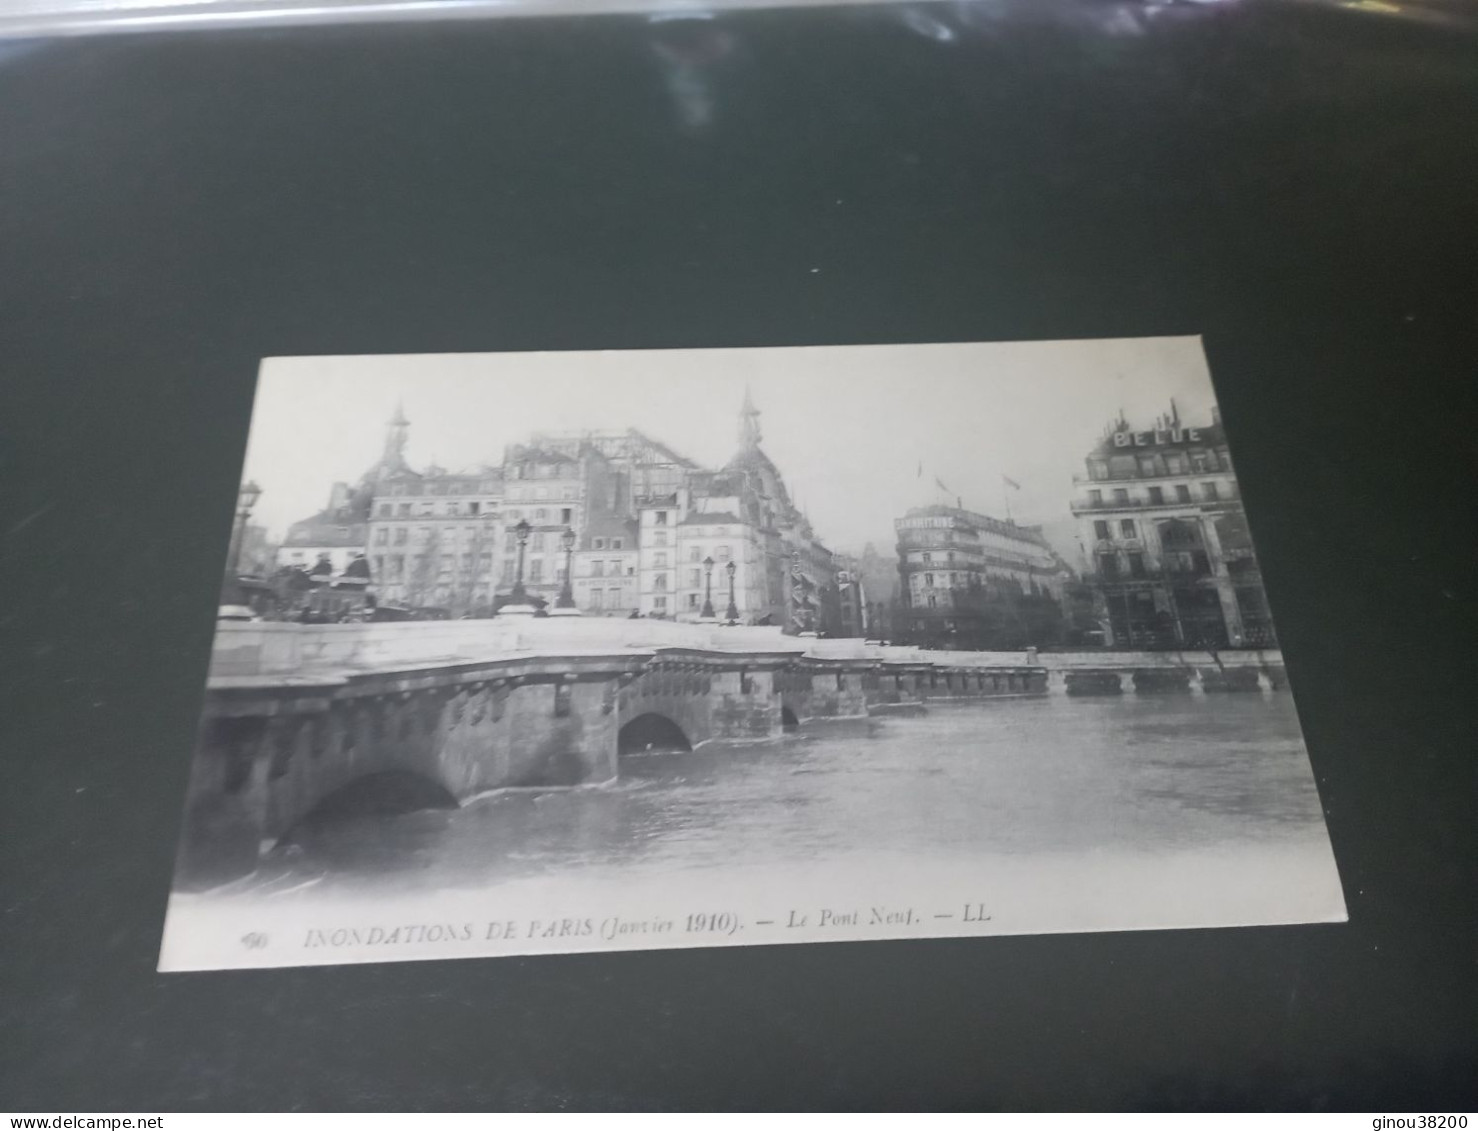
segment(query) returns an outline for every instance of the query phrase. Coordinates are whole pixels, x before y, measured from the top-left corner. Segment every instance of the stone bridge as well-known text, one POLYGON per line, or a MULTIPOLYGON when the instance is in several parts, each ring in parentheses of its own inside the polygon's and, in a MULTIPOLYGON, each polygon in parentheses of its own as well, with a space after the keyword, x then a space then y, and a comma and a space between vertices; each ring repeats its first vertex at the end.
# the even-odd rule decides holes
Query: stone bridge
POLYGON ((883 712, 924 710, 928 701, 1028 695, 1271 689, 1282 684, 1281 659, 1272 653, 1207 656, 1080 656, 931 652, 845 640, 791 638, 774 629, 591 618, 535 619, 320 626, 223 622, 219 625, 189 786, 179 877, 186 886, 210 886, 254 871, 262 853, 287 838, 312 814, 383 812, 456 805, 493 790, 567 788, 612 782, 625 752, 776 740, 789 731, 883 712))

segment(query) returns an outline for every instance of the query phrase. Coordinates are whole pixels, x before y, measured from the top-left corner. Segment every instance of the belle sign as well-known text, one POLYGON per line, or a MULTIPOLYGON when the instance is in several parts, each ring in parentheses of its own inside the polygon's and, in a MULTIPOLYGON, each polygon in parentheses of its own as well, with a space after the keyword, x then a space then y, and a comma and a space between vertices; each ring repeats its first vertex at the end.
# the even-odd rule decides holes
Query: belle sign
POLYGON ((1175 445, 1201 442, 1201 428, 1176 428, 1137 432, 1115 432, 1113 436, 1114 445, 1119 448, 1148 446, 1175 445))

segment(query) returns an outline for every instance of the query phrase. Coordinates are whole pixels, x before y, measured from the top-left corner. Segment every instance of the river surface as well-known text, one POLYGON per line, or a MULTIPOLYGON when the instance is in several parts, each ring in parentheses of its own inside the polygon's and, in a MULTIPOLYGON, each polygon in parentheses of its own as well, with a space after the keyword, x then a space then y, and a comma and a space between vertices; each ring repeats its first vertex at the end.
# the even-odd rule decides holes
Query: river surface
POLYGON ((1026 698, 931 704, 927 713, 816 725, 782 741, 759 746, 709 744, 695 751, 623 757, 619 782, 600 788, 543 792, 503 791, 471 802, 458 810, 341 819, 306 830, 294 845, 279 850, 254 883, 259 891, 313 885, 319 892, 484 891, 515 882, 552 878, 655 882, 735 871, 793 873, 823 861, 829 867, 891 859, 913 863, 1104 852, 1161 853, 1311 848, 1326 843, 1320 805, 1290 696, 1282 693, 1191 697, 1026 698))

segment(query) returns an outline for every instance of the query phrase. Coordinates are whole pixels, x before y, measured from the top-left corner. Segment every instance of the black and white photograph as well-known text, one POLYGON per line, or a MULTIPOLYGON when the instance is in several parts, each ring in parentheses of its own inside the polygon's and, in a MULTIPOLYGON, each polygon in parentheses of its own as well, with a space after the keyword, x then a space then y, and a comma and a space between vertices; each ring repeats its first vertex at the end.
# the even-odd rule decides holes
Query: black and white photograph
POLYGON ((1345 904, 1226 431, 1199 338, 744 349, 271 358, 261 366, 189 784, 159 969, 169 971, 607 950, 1341 922, 1345 904))

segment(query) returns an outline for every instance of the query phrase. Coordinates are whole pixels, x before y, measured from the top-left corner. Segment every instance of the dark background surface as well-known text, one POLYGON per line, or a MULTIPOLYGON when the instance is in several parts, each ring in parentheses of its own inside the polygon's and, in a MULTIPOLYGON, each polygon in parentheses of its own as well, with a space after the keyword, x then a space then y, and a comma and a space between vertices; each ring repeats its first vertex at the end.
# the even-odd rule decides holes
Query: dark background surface
POLYGON ((752 13, 695 25, 616 18, 214 33, 0 45, 0 531, 0 771, 0 1108, 40 1110, 812 1107, 1291 1107, 1434 1111, 1475 1104, 1473 749, 1473 383, 1478 282, 1478 35, 1436 18, 1294 6, 1140 7, 1060 4, 752 13), (257 361, 270 354, 716 346, 1116 336, 1204 333, 1346 887, 1350 925, 690 951, 160 976, 153 969, 257 361), (707 121, 671 78, 673 58, 691 59, 712 100, 707 121))

